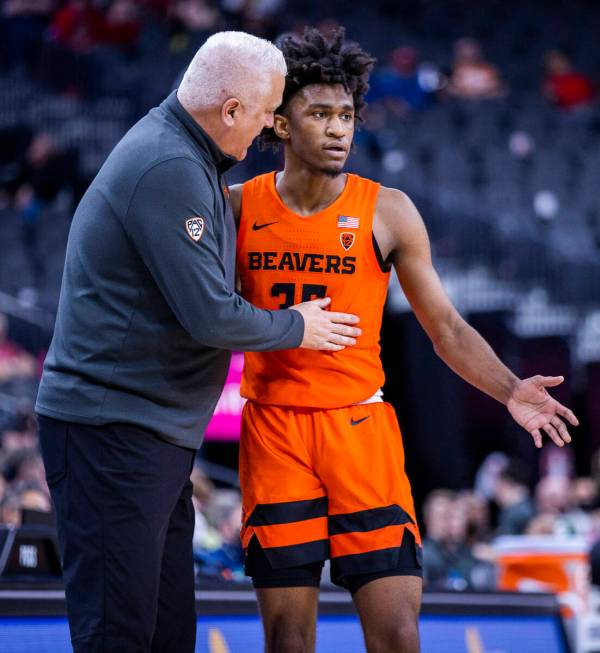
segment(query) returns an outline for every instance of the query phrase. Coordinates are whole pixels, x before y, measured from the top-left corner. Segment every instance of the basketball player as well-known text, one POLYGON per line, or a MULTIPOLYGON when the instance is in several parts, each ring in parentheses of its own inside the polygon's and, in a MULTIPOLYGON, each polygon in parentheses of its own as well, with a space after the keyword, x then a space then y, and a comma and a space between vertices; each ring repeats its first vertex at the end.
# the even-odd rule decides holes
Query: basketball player
POLYGON ((288 351, 246 354, 241 394, 249 399, 244 409, 240 458, 243 509, 242 541, 246 552, 246 569, 256 587, 268 653, 314 652, 319 581, 324 559, 330 558, 332 582, 350 590, 362 623, 368 653, 416 653, 419 648, 417 623, 421 599, 420 537, 409 483, 405 474, 402 440, 394 411, 382 398, 383 372, 379 356, 379 334, 391 265, 395 269, 408 300, 439 356, 464 379, 505 404, 516 421, 531 433, 537 447, 541 446, 543 430, 559 447, 571 440, 562 418, 577 425, 575 414, 551 398, 544 388, 561 384, 562 377, 536 377, 520 380, 500 362, 484 339, 462 319, 448 298, 431 263, 428 236, 419 213, 405 193, 343 171, 362 108, 373 59, 356 44, 344 42, 342 29, 328 42, 317 30, 307 30, 302 41, 290 37, 282 43, 288 69, 282 104, 276 112, 270 140, 284 145, 285 163, 283 173, 268 173, 230 190, 239 225, 237 263, 243 296, 260 307, 278 309, 316 297, 331 296, 333 309, 360 315, 362 334, 356 346, 334 353, 288 351))

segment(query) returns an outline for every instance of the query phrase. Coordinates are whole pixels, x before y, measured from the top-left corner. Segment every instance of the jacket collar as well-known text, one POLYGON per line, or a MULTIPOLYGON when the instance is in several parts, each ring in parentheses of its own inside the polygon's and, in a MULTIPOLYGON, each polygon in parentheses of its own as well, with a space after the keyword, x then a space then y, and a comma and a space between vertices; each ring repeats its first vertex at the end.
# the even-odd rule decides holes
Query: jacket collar
POLYGON ((214 164, 218 172, 222 174, 228 170, 238 161, 224 153, 185 109, 177 98, 177 91, 175 90, 163 101, 162 105, 166 111, 174 115, 179 122, 181 122, 192 139, 206 155, 209 160, 214 164))

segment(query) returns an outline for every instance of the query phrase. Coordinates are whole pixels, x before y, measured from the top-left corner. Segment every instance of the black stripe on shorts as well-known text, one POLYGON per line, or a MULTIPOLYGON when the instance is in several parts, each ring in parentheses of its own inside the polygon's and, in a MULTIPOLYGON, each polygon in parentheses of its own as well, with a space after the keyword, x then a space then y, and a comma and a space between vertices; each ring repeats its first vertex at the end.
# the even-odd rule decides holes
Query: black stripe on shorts
POLYGON ((276 569, 299 566, 329 558, 330 553, 329 548, 329 541, 326 539, 293 545, 274 547, 266 547, 262 549, 271 566, 276 569))
POLYGON ((331 558, 331 581, 347 589, 348 585, 346 577, 361 574, 370 574, 387 570, 391 572, 401 572, 400 575, 411 575, 422 576, 422 560, 421 549, 416 543, 413 534, 406 529, 400 547, 395 547, 358 554, 353 554, 331 558))
POLYGON ((396 504, 388 506, 365 510, 352 513, 342 514, 330 515, 328 520, 329 536, 347 533, 360 532, 366 532, 383 528, 389 526, 400 525, 408 523, 414 523, 409 514, 396 504))
POLYGON ((267 526, 281 524, 285 524, 327 516, 328 502, 327 497, 323 496, 315 499, 265 504, 257 504, 248 520, 247 524, 251 526, 267 526))

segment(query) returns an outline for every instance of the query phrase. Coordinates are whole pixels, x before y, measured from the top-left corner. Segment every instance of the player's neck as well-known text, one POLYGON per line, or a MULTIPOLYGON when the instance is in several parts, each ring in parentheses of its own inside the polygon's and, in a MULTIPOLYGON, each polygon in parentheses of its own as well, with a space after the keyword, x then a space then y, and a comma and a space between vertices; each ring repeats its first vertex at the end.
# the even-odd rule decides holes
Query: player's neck
POLYGON ((284 170, 276 176, 276 189, 283 202, 290 210, 299 215, 310 215, 325 209, 333 203, 343 191, 348 177, 345 173, 332 177, 318 171, 312 171, 304 167, 290 166, 286 163, 284 170))

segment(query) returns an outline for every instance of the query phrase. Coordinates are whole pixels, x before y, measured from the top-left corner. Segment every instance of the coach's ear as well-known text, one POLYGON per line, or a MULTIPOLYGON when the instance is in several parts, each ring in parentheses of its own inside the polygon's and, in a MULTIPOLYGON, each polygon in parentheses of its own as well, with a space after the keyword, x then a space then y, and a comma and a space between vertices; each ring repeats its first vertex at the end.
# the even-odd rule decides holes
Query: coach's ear
POLYGON ((233 126, 236 118, 236 112, 241 109, 241 105, 240 100, 234 97, 226 100, 223 104, 221 108, 221 118, 225 124, 229 127, 233 126))
POLYGON ((278 138, 284 141, 290 139, 288 128, 288 119, 283 115, 279 114, 275 114, 274 118, 273 129, 275 133, 278 138))

